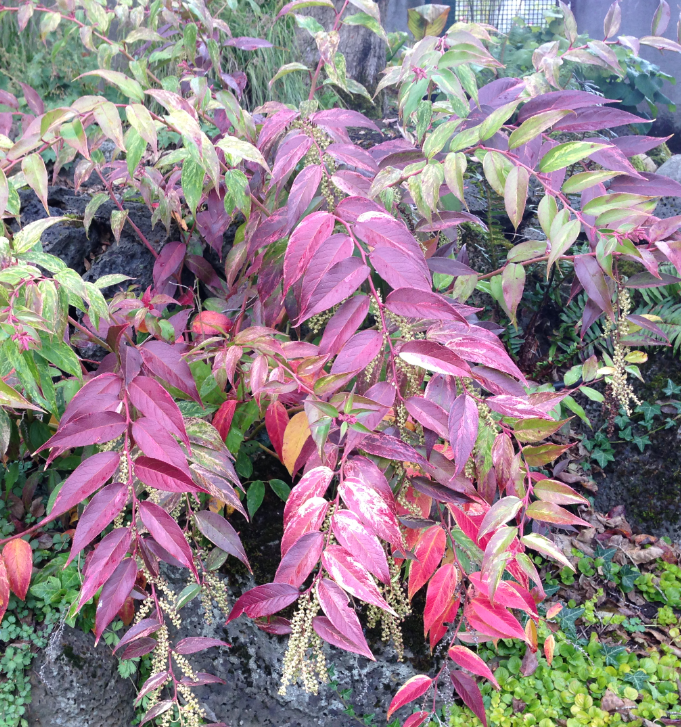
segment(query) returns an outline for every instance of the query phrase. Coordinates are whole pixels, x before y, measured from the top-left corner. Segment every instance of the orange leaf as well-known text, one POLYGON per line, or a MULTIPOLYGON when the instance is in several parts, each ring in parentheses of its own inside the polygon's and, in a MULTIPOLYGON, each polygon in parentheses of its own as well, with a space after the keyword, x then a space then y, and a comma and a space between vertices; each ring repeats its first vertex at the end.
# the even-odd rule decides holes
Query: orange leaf
POLYGON ((563 607, 561 603, 555 603, 547 610, 546 615, 546 619, 552 619, 559 614, 563 607))
POLYGON ((305 412, 301 411, 293 416, 289 422, 284 433, 282 449, 282 460, 288 471, 292 474, 298 457, 306 441, 310 435, 309 423, 305 412))
POLYGON ((446 545, 446 535, 444 531, 438 524, 425 530, 415 547, 415 553, 418 560, 412 561, 410 568, 408 587, 408 596, 411 601, 416 592, 430 579, 443 557, 446 545))
POLYGON ((24 540, 17 538, 7 543, 4 548, 2 554, 6 569, 7 578, 11 589, 21 600, 24 600, 31 580, 32 564, 32 550, 30 544, 24 540))
POLYGON ((555 639, 552 633, 546 639, 544 643, 544 651, 547 662, 549 666, 551 666, 554 654, 555 644, 555 639))
POLYGON ((0 556, 0 622, 2 619, 7 609, 10 596, 10 589, 6 566, 3 558, 0 556))

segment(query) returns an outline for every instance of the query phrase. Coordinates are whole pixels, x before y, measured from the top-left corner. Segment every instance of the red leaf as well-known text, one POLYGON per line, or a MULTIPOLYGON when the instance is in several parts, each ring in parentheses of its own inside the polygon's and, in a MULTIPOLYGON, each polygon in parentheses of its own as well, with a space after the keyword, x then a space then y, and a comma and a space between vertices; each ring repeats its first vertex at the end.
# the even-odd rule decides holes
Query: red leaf
MULTIPOLYGON (((510 358, 501 345, 495 344, 477 337, 461 335, 452 337, 446 344, 448 348, 455 352, 461 358, 488 366, 494 370, 501 371, 515 377, 525 384, 525 378, 522 373, 510 358)), ((477 334, 475 327, 471 329, 477 334)))
POLYGON ((494 686, 497 690, 500 689, 499 685, 491 670, 484 661, 484 660, 465 646, 456 645, 451 647, 448 652, 450 658, 459 666, 477 675, 488 679, 494 686))
POLYGON ((212 423, 220 435, 222 440, 226 441, 238 402, 236 399, 229 399, 223 402, 213 417, 212 423))
POLYGON ((339 543, 349 552, 373 575, 385 584, 390 584, 390 573, 385 553, 377 537, 368 531, 357 516, 349 510, 337 510, 331 520, 331 528, 339 543))
POLYGON ((427 291, 415 290, 411 288, 402 288, 391 292, 386 299, 385 305, 389 310, 398 315, 412 318, 459 321, 467 325, 468 323, 465 318, 457 309, 451 300, 442 295, 431 292, 430 285, 427 291))
POLYGON ((478 685, 474 679, 461 671, 451 671, 450 676, 453 686, 463 701, 482 723, 484 727, 487 727, 487 720, 483 700, 478 685))
POLYGON ((131 542, 131 531, 127 528, 117 528, 104 537, 87 563, 84 580, 80 595, 78 608, 89 601, 119 565, 127 552, 131 542))
POLYGON ((226 622, 228 623, 245 613, 252 618, 262 617, 271 615, 285 608, 297 600, 300 594, 297 588, 288 584, 273 583, 255 587, 243 594, 235 603, 226 622))
MULTIPOLYGON (((354 456, 347 461, 344 470, 345 475, 350 478, 359 479, 372 488, 385 500, 391 510, 395 511, 396 507, 393 492, 385 476, 375 463, 366 457, 354 456)), ((388 387, 394 392, 392 387, 388 387)))
POLYGON ((424 531, 417 542, 415 549, 416 560, 411 562, 408 586, 408 594, 410 601, 415 594, 431 577, 442 560, 446 545, 446 535, 442 527, 436 525, 424 531))
POLYGON ((456 465, 456 474, 462 472, 474 447, 478 435, 479 413, 475 399, 464 393, 457 397, 450 411, 449 418, 449 437, 453 452, 456 465))
POLYGON ((161 628, 162 624, 155 619, 149 618, 142 620, 130 628, 121 639, 118 644, 114 647, 113 651, 114 653, 119 649, 137 639, 149 636, 157 631, 161 628))
POLYGON ((258 148, 267 156, 269 146, 286 127, 292 121, 300 115, 297 111, 284 108, 275 113, 266 120, 262 127, 258 140, 258 148))
POLYGON ((292 489, 286 501, 284 508, 284 528, 286 528, 294 515, 306 501, 314 497, 320 498, 324 496, 334 475, 332 470, 325 466, 321 466, 310 469, 292 489))
POLYGON ((315 616, 312 622, 313 628, 319 637, 330 644, 346 651, 359 654, 371 659, 375 660, 370 651, 365 651, 363 647, 356 644, 341 633, 332 623, 329 618, 322 616, 315 616))
POLYGON ((371 532, 390 543, 395 547, 402 547, 402 537, 396 515, 394 500, 387 500, 372 487, 363 480, 348 477, 338 486, 338 492, 347 506, 371 532))
POLYGON ((138 479, 149 487, 168 492, 196 492, 200 491, 188 474, 182 470, 161 460, 140 455, 134 462, 134 472, 138 479))
POLYGON ((189 442, 185 428, 182 415, 179 408, 170 395, 161 385, 150 377, 137 376, 126 389, 131 402, 143 415, 152 419, 189 446, 189 442))
POLYGON ((189 469, 186 458, 181 448, 167 429, 153 419, 146 417, 141 417, 132 423, 132 435, 137 445, 147 457, 164 461, 189 475, 189 469))
POLYGON ((327 212, 319 211, 307 216, 290 236, 284 259, 283 274, 284 294, 286 294, 291 285, 297 281, 304 273, 310 261, 323 242, 332 235, 334 224, 334 217, 327 212))
MULTIPOLYGON (((214 675, 204 672, 196 672, 196 679, 192 681, 186 677, 181 678, 181 683, 196 686, 201 686, 209 684, 226 684, 226 681, 214 675)), ((212 727, 227 727, 226 725, 219 723, 213 723, 212 727)))
MULTIPOLYGON (((519 584, 511 580, 506 581, 502 580, 497 586, 494 595, 495 602, 507 608, 512 608, 522 610, 534 617, 538 615, 536 605, 532 596, 528 591, 519 584)), ((485 596, 489 596, 489 583, 487 577, 483 580, 481 572, 478 572, 469 574, 469 578, 474 587, 485 596)))
POLYGON ((225 642, 216 638, 208 637, 189 637, 181 640, 178 643, 173 649, 175 653, 183 655, 191 654, 200 652, 212 647, 219 646, 223 646, 227 647, 230 645, 225 642))
POLYGON ((157 703, 146 712, 140 724, 140 727, 166 712, 175 705, 175 701, 169 699, 157 703))
POLYGON ((431 716, 430 712, 423 711, 419 711, 410 715, 404 723, 403 727, 419 727, 431 716))
POLYGON ((349 166, 375 173, 378 172, 378 167, 372 156, 365 150, 352 144, 333 143, 326 148, 325 152, 340 162, 349 166))
POLYGON ((201 400, 189 366, 175 347, 158 340, 149 340, 139 349, 145 365, 153 374, 172 386, 178 389, 200 404, 201 400))
POLYGON ((77 505, 83 500, 91 495, 105 483, 114 473, 120 463, 120 454, 116 452, 101 452, 93 455, 84 460, 73 472, 63 484, 57 496, 53 507, 49 515, 49 519, 55 519, 77 505))
POLYGON ((281 542, 281 551, 283 557, 288 551, 301 536, 309 532, 319 530, 323 523, 329 504, 326 500, 320 497, 312 497, 304 502, 297 510, 293 512, 289 522, 285 527, 281 542))
POLYGON ((370 254, 370 260, 376 271, 392 288, 399 289, 418 290, 425 293, 430 293, 432 288, 431 276, 422 254, 417 258, 411 251, 406 252, 401 249, 387 246, 378 246, 370 254))
POLYGON ((7 609, 10 597, 10 590, 9 579, 6 566, 3 558, 0 556, 0 622, 1 622, 7 609))
POLYGON ((378 205, 374 202, 362 196, 351 196, 344 199, 336 206, 335 213, 339 218, 349 223, 355 223, 362 214, 366 212, 373 212, 386 217, 386 209, 378 205))
POLYGON ((317 314, 328 310, 353 294, 370 274, 370 269, 362 263, 361 259, 353 257, 348 257, 334 265, 325 275, 311 294, 302 313, 296 322, 297 325, 317 314))
POLYGON ((283 459, 283 440, 285 431, 289 421, 287 410, 281 402, 277 401, 272 401, 269 405, 266 412, 265 419, 266 429, 271 442, 280 459, 283 459))
POLYGON ((448 563, 441 566, 434 574, 428 584, 424 614, 424 636, 431 628, 450 606, 458 581, 458 573, 456 567, 453 563, 448 563))
POLYGON ((298 588, 302 585, 319 561, 324 547, 324 535, 318 531, 311 531, 300 537, 287 551, 280 563, 274 578, 274 582, 289 584, 298 588))
POLYGON ((5 565, 10 589, 19 599, 24 600, 30 584, 33 560, 31 547, 28 542, 20 538, 16 538, 7 543, 4 547, 2 553, 2 559, 5 565))
POLYGON ((425 675, 416 675, 408 680, 397 692, 391 702, 387 714, 388 721, 393 713, 402 707, 417 699, 427 692, 431 685, 433 680, 425 675))
POLYGON ((123 509, 128 499, 128 486, 118 482, 106 486, 94 496, 80 517, 73 538, 72 547, 66 565, 70 563, 74 557, 107 527, 123 509))
POLYGON ((306 210, 310 204, 316 193, 323 175, 322 165, 313 165, 304 168, 296 177, 291 187, 288 198, 287 203, 288 225, 292 226, 297 223, 301 216, 306 210))
POLYGON ((96 645, 104 630, 115 617, 133 588, 137 573, 137 566, 134 558, 127 558, 121 562, 104 586, 97 606, 95 620, 95 643, 96 645))
POLYGON ((139 512, 141 520, 155 541, 165 549, 182 564, 195 572, 192 551, 182 531, 176 522, 167 512, 157 505, 147 500, 139 504, 139 512))
POLYGON ((83 415, 69 422, 64 426, 59 428, 55 435, 39 448, 36 453, 44 449, 58 447, 62 449, 106 443, 119 437, 126 430, 126 420, 121 414, 111 411, 103 411, 83 415))
POLYGON ((197 512, 193 514, 198 528, 204 536, 222 550, 232 555, 245 564, 251 572, 251 568, 244 547, 237 533, 231 524, 223 517, 217 513, 207 510, 197 512))
MULTIPOLYGON (((380 211, 370 211, 360 214, 354 227, 355 233, 369 245, 375 248, 380 247, 388 247, 400 250, 415 260, 423 259, 425 266, 425 257, 419 244, 403 222, 398 220, 380 208, 376 208, 380 211)), ((368 200, 361 200, 362 206, 371 210, 377 207, 376 205, 367 205, 368 200)), ((348 204, 349 198, 342 201, 340 205, 348 204)), ((342 217, 337 207, 336 213, 342 217)))
POLYGON ((290 620, 278 616, 277 616, 266 621, 257 621, 256 624, 262 631, 276 635, 289 635, 292 631, 290 620))
POLYGON ((331 370, 332 374, 359 372, 375 359, 383 346, 383 338, 380 332, 372 330, 364 330, 351 337, 333 363, 331 370))
POLYGON ((437 342, 422 340, 416 340, 404 344, 399 351, 399 357, 411 364, 437 373, 462 377, 470 377, 470 369, 465 361, 454 352, 437 342))
POLYGON ((499 633, 504 638, 516 638, 526 641, 526 636, 524 630, 516 618, 504 607, 498 604, 492 604, 486 596, 479 595, 469 601, 465 609, 465 614, 472 628, 498 639, 499 633))
POLYGON ((339 545, 329 545, 322 556, 322 564, 332 579, 347 592, 365 602, 378 607, 392 614, 396 613, 384 599, 366 569, 349 553, 339 545))
POLYGON ((452 601, 444 613, 439 616, 430 628, 429 640, 431 653, 446 634, 448 630, 445 624, 454 622, 457 616, 461 598, 460 596, 452 601))
POLYGON ((319 347, 319 354, 324 355, 337 355, 363 322, 368 312, 370 303, 369 299, 364 293, 352 297, 342 304, 326 325, 319 347))
POLYGON ((360 622, 354 609, 348 605, 348 596, 337 584, 328 579, 324 578, 317 584, 317 591, 321 607, 336 631, 355 648, 347 649, 344 644, 339 647, 353 652, 361 654, 372 660, 375 660, 364 636, 360 622))

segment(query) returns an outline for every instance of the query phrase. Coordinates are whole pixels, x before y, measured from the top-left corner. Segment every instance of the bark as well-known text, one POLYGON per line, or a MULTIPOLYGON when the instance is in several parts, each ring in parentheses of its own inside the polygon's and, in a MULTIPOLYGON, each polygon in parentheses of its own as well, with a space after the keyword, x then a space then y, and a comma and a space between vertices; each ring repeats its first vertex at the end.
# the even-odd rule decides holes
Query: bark
MULTIPOLYGON (((371 31, 361 26, 351 26, 341 25, 339 51, 345 55, 347 76, 360 83, 373 93, 380 79, 380 72, 385 68, 387 47, 384 41, 371 31)), ((314 69, 319 59, 319 53, 314 39, 305 30, 297 29, 297 40, 303 63, 314 69)), ((333 27, 334 13, 330 8, 320 7, 310 7, 303 10, 304 14, 314 17, 328 31, 333 27)), ((388 5, 388 0, 378 0, 379 8, 383 19, 388 5)), ((343 15, 347 16, 360 11, 350 4, 343 15)), ((344 3, 340 0, 333 0, 339 12, 344 3)))

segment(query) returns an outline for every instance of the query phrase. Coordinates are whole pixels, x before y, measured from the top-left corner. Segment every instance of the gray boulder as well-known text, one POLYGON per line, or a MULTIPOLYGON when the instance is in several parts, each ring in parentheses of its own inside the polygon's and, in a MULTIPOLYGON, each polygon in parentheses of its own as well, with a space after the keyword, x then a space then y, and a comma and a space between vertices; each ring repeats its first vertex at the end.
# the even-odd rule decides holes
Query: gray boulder
MULTIPOLYGON (((681 198, 677 197, 662 197, 655 210, 655 215, 660 218, 665 219, 681 214, 681 198)), ((677 182, 681 183, 681 155, 674 155, 660 166, 657 170, 657 174, 667 177, 677 182)))
POLYGON ((133 703, 136 693, 133 683, 120 677, 117 670, 118 659, 112 655, 110 648, 102 641, 95 647, 93 633, 85 634, 81 631, 64 626, 53 633, 48 646, 35 660, 31 677, 32 697, 27 716, 30 727, 129 727, 134 717, 133 703))

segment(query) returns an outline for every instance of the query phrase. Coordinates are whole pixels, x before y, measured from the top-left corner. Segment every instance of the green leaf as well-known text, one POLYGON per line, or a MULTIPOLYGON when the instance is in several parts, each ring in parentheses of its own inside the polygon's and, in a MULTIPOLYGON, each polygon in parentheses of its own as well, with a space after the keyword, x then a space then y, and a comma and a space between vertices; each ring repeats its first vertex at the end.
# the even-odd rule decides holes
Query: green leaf
POLYGON ((578 141, 560 144, 547 152, 540 161, 539 166, 539 172, 554 172, 576 163, 587 157, 591 154, 602 149, 608 148, 609 145, 592 142, 578 141))
POLYGON ((443 123, 436 127, 427 137, 423 145, 423 152, 426 157, 430 158, 442 150, 453 135, 458 127, 462 123, 462 119, 454 119, 443 123))
POLYGON ((42 344, 40 348, 36 350, 37 354, 58 368, 82 380, 82 369, 78 358, 72 348, 63 341, 51 341, 47 335, 41 333, 40 336, 42 344))
POLYGON ((580 392, 584 394, 587 398, 593 401, 601 403, 605 400, 603 394, 596 390, 590 387, 586 386, 580 387, 580 392))
POLYGON ((574 398, 568 395, 563 399, 561 403, 574 413, 592 429, 591 423, 584 410, 582 406, 577 403, 574 398))
POLYGON ((379 20, 364 12, 360 12, 344 18, 342 22, 346 25, 358 25, 366 27, 388 43, 388 37, 379 20))
POLYGON ((622 174, 622 172, 603 171, 599 170, 579 173, 572 176, 565 181, 562 187, 562 191, 567 194, 575 193, 579 193, 586 189, 609 180, 622 174))
POLYGON ((521 101, 514 101, 496 109, 484 120, 480 126, 480 136, 481 140, 487 140, 497 133, 500 129, 513 114, 521 101))
POLYGON ((260 507, 263 501, 265 493, 265 487, 264 482, 260 480, 255 480, 249 486, 247 492, 247 507, 249 515, 252 518, 260 507))
POLYGON ((292 62, 281 66, 277 72, 268 83, 269 88, 271 89, 275 81, 293 72, 298 71, 309 72, 308 67, 301 63, 297 62, 292 62))
POLYGON ((19 254, 30 249, 39 242, 44 230, 65 220, 61 217, 47 218, 37 220, 28 224, 14 236, 12 243, 15 253, 19 254))
POLYGON ((121 274, 109 274, 103 276, 95 281, 93 284, 100 290, 104 289, 110 286, 119 284, 127 280, 132 280, 132 277, 121 274))
POLYGON ((177 597, 175 607, 178 611, 185 606, 197 596, 200 595, 202 589, 200 585, 196 583, 192 583, 184 588, 177 597))
POLYGON ((187 203, 193 215, 196 215, 196 210, 201 198, 203 191, 205 172, 205 168, 190 157, 183 162, 181 176, 182 189, 187 203))
POLYGON ((269 168, 264 158, 258 149, 251 144, 235 137, 231 136, 226 136, 220 140, 215 144, 220 148, 228 155, 234 158, 238 164, 242 160, 251 161, 260 165, 269 173, 269 168))
POLYGON ((293 14, 297 25, 308 32, 313 37, 315 37, 317 33, 324 32, 324 28, 316 19, 311 16, 304 16, 297 14, 293 14))
POLYGON ((523 167, 514 166, 509 173, 506 179, 504 190, 504 202, 507 213, 516 230, 522 220, 527 199, 529 180, 529 173, 527 169, 523 167))
POLYGON ((99 69, 87 72, 78 77, 79 78, 92 75, 100 77, 119 88, 123 94, 127 96, 135 102, 142 103, 144 99, 144 91, 139 83, 135 80, 130 78, 123 73, 118 71, 99 69))
POLYGON ((86 206, 84 214, 83 222, 87 236, 89 234, 89 228, 99 207, 106 202, 109 201, 109 195, 105 192, 99 192, 93 196, 86 206))
POLYGON ((125 151, 125 143, 123 137, 121 121, 117 108, 113 103, 106 101, 94 108, 93 113, 95 120, 100 127, 105 136, 112 140, 121 151, 125 151))
POLYGON ((538 114, 528 119, 519 126, 509 137, 509 149, 513 149, 530 141, 548 129, 559 120, 568 114, 573 112, 569 110, 553 110, 538 114))
POLYGON ((36 194, 42 203, 49 216, 49 210, 47 201, 48 185, 48 176, 44 161, 39 154, 35 153, 24 158, 21 165, 22 171, 26 179, 26 181, 36 194))
POLYGON ((127 130, 125 137, 126 152, 126 159, 129 176, 130 174, 131 180, 143 156, 146 149, 147 143, 140 135, 135 128, 132 127, 127 130))
POLYGON ((269 481, 270 486, 274 492, 282 501, 286 502, 290 493, 291 489, 289 485, 282 480, 278 479, 273 479, 269 481))

